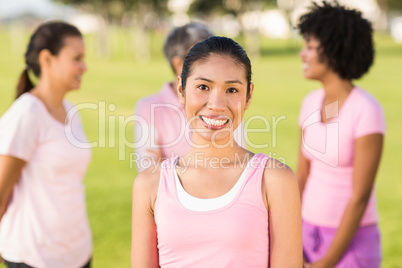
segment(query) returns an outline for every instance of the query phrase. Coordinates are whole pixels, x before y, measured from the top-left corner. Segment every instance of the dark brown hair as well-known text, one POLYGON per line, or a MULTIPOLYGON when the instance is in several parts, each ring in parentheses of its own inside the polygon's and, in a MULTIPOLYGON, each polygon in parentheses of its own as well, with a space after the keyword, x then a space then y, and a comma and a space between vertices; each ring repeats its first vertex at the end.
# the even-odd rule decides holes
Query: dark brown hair
POLYGON ((327 62, 328 66, 342 78, 348 80, 357 79, 366 74, 373 63, 375 53, 373 41, 373 30, 370 22, 363 17, 360 11, 342 6, 337 1, 333 2, 323 1, 321 4, 313 3, 309 12, 300 17, 298 27, 302 35, 306 37, 311 36, 319 40, 321 49, 320 58, 327 62))
POLYGON ((66 37, 82 37, 81 33, 75 26, 62 22, 47 22, 40 25, 32 35, 29 42, 27 50, 25 54, 25 67, 20 76, 17 86, 17 90, 16 99, 24 93, 30 91, 34 86, 29 77, 28 70, 32 71, 35 76, 39 78, 41 74, 41 69, 39 63, 39 55, 42 50, 45 49, 49 50, 52 55, 57 55, 64 46, 64 41, 66 37))

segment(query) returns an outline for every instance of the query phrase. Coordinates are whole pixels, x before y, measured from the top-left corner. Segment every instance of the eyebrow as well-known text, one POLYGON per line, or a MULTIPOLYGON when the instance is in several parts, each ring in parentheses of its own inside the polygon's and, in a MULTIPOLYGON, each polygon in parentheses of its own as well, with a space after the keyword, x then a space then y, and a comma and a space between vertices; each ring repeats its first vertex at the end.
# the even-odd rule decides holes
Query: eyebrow
MULTIPOLYGON (((237 80, 228 80, 230 81, 225 81, 225 84, 239 84, 243 85, 243 83, 241 81, 237 80)), ((197 80, 202 80, 206 81, 210 83, 215 83, 211 80, 206 78, 201 77, 198 77, 194 79, 197 80)))
POLYGON ((242 86, 243 83, 241 81, 237 80, 232 80, 224 82, 227 84, 241 84, 242 86))

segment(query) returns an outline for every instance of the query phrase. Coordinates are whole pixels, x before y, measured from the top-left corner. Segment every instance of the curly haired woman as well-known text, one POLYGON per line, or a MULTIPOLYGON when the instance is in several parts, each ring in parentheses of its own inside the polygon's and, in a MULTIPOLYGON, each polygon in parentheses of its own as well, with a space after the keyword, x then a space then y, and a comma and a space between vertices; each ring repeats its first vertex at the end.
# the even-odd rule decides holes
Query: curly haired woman
POLYGON ((322 85, 321 89, 313 91, 305 97, 300 111, 299 122, 302 134, 298 170, 299 187, 302 198, 303 244, 306 267, 344 267, 353 268, 358 267, 371 268, 380 267, 381 261, 380 236, 378 226, 378 217, 374 187, 374 183, 382 152, 385 129, 385 122, 382 108, 375 98, 367 92, 354 84, 353 80, 359 78, 368 71, 373 62, 374 53, 371 24, 356 10, 348 9, 336 3, 324 2, 320 5, 314 3, 310 12, 302 16, 298 26, 306 42, 299 56, 303 62, 303 70, 305 78, 319 81, 322 85))

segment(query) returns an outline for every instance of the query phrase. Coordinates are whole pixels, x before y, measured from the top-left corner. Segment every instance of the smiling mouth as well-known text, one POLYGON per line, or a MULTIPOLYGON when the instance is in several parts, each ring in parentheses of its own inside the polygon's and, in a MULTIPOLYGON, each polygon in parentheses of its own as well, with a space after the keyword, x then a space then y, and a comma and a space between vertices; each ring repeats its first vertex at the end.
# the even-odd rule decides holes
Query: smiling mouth
POLYGON ((307 63, 302 63, 302 67, 303 69, 307 69, 309 66, 309 64, 307 63))
POLYGON ((205 124, 210 127, 215 128, 220 128, 227 124, 229 121, 229 119, 214 119, 203 116, 200 116, 200 117, 204 124, 205 124))

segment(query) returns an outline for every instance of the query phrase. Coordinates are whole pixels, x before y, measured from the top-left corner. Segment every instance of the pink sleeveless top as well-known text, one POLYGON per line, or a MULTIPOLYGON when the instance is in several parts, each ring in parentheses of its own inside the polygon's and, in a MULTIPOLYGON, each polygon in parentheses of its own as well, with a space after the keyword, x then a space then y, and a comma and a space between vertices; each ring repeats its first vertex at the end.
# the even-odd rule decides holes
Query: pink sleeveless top
POLYGON ((168 159, 162 163, 159 189, 155 207, 155 220, 157 227, 157 232, 159 255, 159 263, 162 268, 175 267, 268 267, 269 253, 268 213, 263 200, 261 189, 263 173, 268 156, 261 154, 257 154, 251 160, 243 173, 246 177, 233 200, 226 205, 218 209, 207 211, 194 211, 184 208, 178 199, 175 182, 175 168, 176 159, 168 159))

